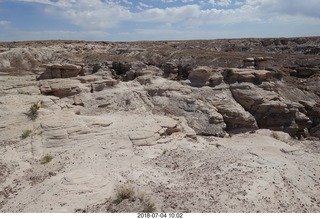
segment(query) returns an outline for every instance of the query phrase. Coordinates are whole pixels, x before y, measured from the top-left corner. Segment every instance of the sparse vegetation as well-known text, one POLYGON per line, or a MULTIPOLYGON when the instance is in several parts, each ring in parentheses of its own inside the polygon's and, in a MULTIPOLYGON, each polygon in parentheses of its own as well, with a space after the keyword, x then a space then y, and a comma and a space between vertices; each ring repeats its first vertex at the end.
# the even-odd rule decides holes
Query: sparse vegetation
POLYGON ((168 153, 168 150, 166 148, 162 153, 162 155, 164 155, 168 153))
POLYGON ((115 203, 118 204, 120 204, 123 200, 128 199, 132 199, 134 197, 135 193, 133 189, 134 188, 128 187, 120 187, 117 192, 116 197, 115 203))
POLYGON ((141 211, 147 213, 152 213, 156 211, 156 208, 154 203, 153 203, 149 200, 143 199, 142 202, 144 205, 144 209, 141 211))
POLYGON ((28 118, 34 121, 38 116, 38 112, 39 108, 37 104, 35 102, 30 108, 28 112, 26 114, 28 118))
POLYGON ((118 189, 116 194, 116 198, 113 203, 117 205, 119 205, 122 201, 126 200, 130 200, 130 203, 141 203, 139 204, 140 206, 141 212, 151 213, 156 211, 156 208, 154 203, 149 200, 151 199, 145 198, 146 197, 142 194, 136 194, 136 193, 132 187, 124 186, 118 189))
POLYGON ((30 136, 32 132, 31 130, 27 129, 28 130, 24 130, 21 136, 22 139, 26 139, 26 138, 30 137, 30 136))
POLYGON ((235 73, 233 69, 231 69, 227 68, 229 69, 224 69, 224 74, 225 72, 226 77, 230 77, 234 75, 235 73))
POLYGON ((54 157, 51 155, 48 154, 44 156, 41 160, 41 164, 46 164, 50 162, 51 162, 54 157))

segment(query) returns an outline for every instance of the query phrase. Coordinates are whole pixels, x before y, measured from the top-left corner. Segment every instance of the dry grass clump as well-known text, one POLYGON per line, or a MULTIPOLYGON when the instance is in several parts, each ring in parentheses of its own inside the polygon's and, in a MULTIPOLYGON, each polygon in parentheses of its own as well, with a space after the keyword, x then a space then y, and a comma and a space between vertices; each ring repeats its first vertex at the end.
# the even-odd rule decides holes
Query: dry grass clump
POLYGON ((135 193, 133 189, 134 188, 128 187, 122 187, 118 189, 116 196, 115 203, 118 204, 122 202, 123 200, 128 199, 132 199, 134 197, 135 193))
POLYGON ((41 164, 46 164, 50 162, 51 162, 54 157, 51 155, 48 154, 44 156, 41 160, 41 164))
POLYGON ((142 212, 151 213, 156 211, 156 207, 154 203, 149 199, 147 198, 142 194, 137 194, 132 187, 125 186, 118 188, 115 199, 112 203, 116 205, 112 207, 111 213, 112 212, 117 212, 126 211, 124 212, 137 211, 142 212))
POLYGON ((32 131, 28 129, 26 130, 24 130, 20 137, 22 138, 20 139, 25 139, 31 136, 32 131))
POLYGON ((148 213, 152 213, 156 211, 156 209, 155 204, 148 199, 146 199, 142 196, 141 198, 140 196, 140 200, 144 207, 142 211, 143 212, 148 213))
POLYGON ((38 103, 37 105, 36 103, 32 105, 26 114, 28 118, 34 121, 38 116, 39 113, 38 112, 39 108, 38 103))

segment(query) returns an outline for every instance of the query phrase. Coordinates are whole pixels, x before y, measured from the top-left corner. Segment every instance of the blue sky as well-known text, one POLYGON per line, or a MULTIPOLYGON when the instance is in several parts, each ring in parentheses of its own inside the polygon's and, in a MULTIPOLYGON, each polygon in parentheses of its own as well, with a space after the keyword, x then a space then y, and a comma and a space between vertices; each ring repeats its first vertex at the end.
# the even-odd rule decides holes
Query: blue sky
POLYGON ((230 38, 251 37, 285 37, 308 36, 320 36, 320 0, 139 0, 135 1, 131 0, 0 0, 0 41, 35 40, 58 39, 121 41, 152 40, 176 40, 230 38))

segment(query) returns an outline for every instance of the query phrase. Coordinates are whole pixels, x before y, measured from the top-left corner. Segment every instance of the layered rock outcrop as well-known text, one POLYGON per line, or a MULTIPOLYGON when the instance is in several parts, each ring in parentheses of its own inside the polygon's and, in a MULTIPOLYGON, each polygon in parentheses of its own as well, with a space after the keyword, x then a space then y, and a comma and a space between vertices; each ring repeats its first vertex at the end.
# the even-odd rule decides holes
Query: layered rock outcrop
POLYGON ((80 81, 76 80, 71 80, 61 79, 59 80, 43 81, 39 83, 41 94, 46 95, 52 95, 61 98, 73 96, 82 92, 89 92, 90 90, 89 88, 81 84, 80 81))
POLYGON ((234 98, 238 102, 248 111, 254 116, 258 124, 259 128, 266 128, 274 130, 280 130, 288 133, 292 136, 295 136, 298 132, 303 133, 307 136, 306 129, 311 128, 312 122, 309 117, 305 115, 306 111, 301 104, 295 103, 287 103, 280 95, 273 91, 269 91, 259 87, 246 83, 241 84, 231 85, 231 90, 234 98))
POLYGON ((170 42, 163 43, 159 42, 154 45, 141 43, 119 45, 110 43, 94 43, 83 47, 82 42, 65 43, 62 50, 53 56, 53 50, 42 48, 41 52, 42 58, 35 56, 34 49, 4 49, 1 54, 3 67, 14 67, 14 61, 18 56, 20 50, 30 58, 30 64, 35 63, 32 71, 36 73, 40 62, 45 63, 87 63, 85 64, 54 64, 44 65, 46 71, 37 79, 46 79, 39 82, 40 89, 33 91, 20 88, 16 92, 40 93, 46 95, 52 95, 70 100, 76 106, 86 106, 96 103, 88 102, 89 96, 98 93, 104 94, 108 91, 115 95, 120 95, 117 100, 108 94, 109 101, 97 100, 97 111, 121 109, 127 110, 138 109, 140 104, 142 110, 154 110, 158 107, 169 111, 174 115, 186 117, 188 122, 199 134, 223 136, 225 131, 234 130, 254 130, 258 128, 267 128, 286 131, 293 136, 312 136, 319 124, 318 115, 314 112, 315 106, 310 107, 300 103, 307 95, 306 102, 313 98, 315 103, 319 103, 319 88, 318 71, 320 65, 316 59, 310 56, 303 58, 304 54, 310 54, 316 50, 315 46, 318 41, 315 37, 302 40, 298 39, 273 40, 255 39, 245 41, 240 40, 220 41, 170 42), (298 85, 293 89, 281 90, 278 85, 280 81, 286 86, 287 81, 298 85), (280 54, 284 54, 294 52, 301 55, 296 60, 293 55, 286 60, 280 54), (125 84, 129 86, 126 93, 119 92, 125 84), (135 103, 133 98, 141 98, 135 103), (72 60, 68 60, 69 57, 76 57, 72 60), (78 54, 65 56, 70 53, 78 54), (246 51, 251 51, 249 55, 246 51))
MULTIPOLYGON (((144 106, 140 109, 147 110, 155 110, 161 113, 162 111, 175 116, 183 116, 198 135, 224 136, 227 131, 237 131, 255 130, 259 128, 266 128, 274 130, 287 132, 292 136, 302 136, 307 137, 318 133, 316 128, 319 123, 317 119, 317 114, 309 110, 316 108, 285 99, 278 93, 274 81, 278 80, 273 77, 274 73, 266 70, 244 69, 217 69, 204 66, 199 66, 192 70, 187 81, 182 83, 163 78, 155 75, 164 76, 164 72, 154 66, 148 66, 142 63, 131 63, 129 70, 120 75, 101 74, 97 73, 75 78, 78 80, 63 79, 57 80, 46 80, 40 83, 40 90, 42 94, 56 96, 60 98, 69 97, 83 93, 103 92, 107 88, 113 89, 120 82, 118 75, 125 82, 133 85, 132 89, 127 90, 129 96, 124 98, 125 104, 121 100, 119 91, 115 90, 114 97, 106 103, 97 104, 100 111, 106 108, 110 110, 126 110, 139 109, 138 105, 131 97, 139 94, 140 101, 144 106)), ((77 97, 73 99, 74 105, 83 106, 93 105, 87 99, 77 97)), ((107 67, 102 71, 112 71, 114 66, 107 67)))
POLYGON ((38 77, 38 80, 52 79, 59 78, 68 78, 77 77, 78 75, 82 75, 84 74, 83 67, 85 65, 80 64, 76 65, 72 64, 48 64, 43 66, 46 68, 45 72, 38 77))

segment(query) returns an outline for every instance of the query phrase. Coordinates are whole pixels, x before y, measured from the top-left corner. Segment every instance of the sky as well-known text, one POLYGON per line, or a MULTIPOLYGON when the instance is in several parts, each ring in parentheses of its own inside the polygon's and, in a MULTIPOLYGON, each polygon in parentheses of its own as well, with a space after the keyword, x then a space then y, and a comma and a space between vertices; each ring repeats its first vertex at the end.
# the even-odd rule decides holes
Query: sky
POLYGON ((233 38, 320 36, 320 0, 139 0, 135 1, 131 0, 0 0, 0 41, 41 40, 78 40, 101 41, 130 41, 153 40, 181 40, 204 39, 233 38))

